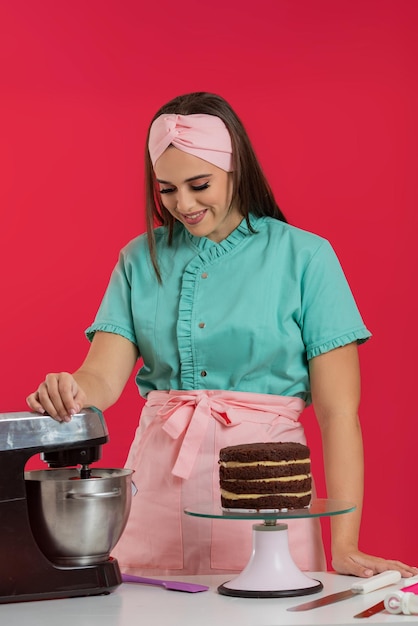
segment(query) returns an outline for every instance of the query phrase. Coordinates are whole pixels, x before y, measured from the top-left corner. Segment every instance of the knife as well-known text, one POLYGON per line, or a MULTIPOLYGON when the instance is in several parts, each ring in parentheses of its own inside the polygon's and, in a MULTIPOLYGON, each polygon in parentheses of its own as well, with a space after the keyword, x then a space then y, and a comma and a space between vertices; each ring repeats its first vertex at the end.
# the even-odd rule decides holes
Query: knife
POLYGON ((316 608, 347 599, 359 594, 365 594, 389 585, 397 583, 401 580, 401 576, 400 572, 393 570, 388 570, 367 579, 360 578, 347 590, 339 592, 305 603, 286 609, 289 611, 303 611, 316 608))
MULTIPOLYGON (((384 610, 385 610, 385 603, 386 602, 382 601, 355 615, 354 614, 354 618, 366 618, 384 610)), ((415 592, 415 588, 417 588, 417 594, 418 592, 418 584, 411 581, 411 583, 399 590, 404 592, 413 589, 413 592, 415 592)), ((415 576, 413 580, 416 580, 415 576)))

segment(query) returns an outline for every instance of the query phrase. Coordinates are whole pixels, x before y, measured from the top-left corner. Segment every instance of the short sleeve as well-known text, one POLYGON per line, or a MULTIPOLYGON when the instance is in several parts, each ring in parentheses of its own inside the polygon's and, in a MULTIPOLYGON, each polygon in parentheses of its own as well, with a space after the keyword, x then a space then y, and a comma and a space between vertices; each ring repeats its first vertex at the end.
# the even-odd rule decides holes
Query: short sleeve
POLYGON ((113 271, 107 288, 97 313, 93 324, 86 329, 85 333, 90 342, 93 338, 96 331, 102 331, 121 335, 136 345, 137 344, 132 313, 131 300, 131 288, 129 272, 126 265, 124 253, 122 250, 118 262, 113 271))
POLYGON ((323 239, 305 269, 302 279, 302 310, 301 327, 308 360, 318 355, 353 342, 362 343, 372 336, 363 321, 352 293, 339 261, 329 242, 323 239))

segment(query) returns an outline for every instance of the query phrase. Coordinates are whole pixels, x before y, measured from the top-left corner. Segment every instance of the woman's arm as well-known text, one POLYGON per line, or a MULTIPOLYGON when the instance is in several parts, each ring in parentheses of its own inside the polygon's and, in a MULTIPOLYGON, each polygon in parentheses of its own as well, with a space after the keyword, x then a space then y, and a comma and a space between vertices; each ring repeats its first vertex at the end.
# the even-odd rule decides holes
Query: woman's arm
POLYGON ((80 411, 82 407, 91 406, 104 410, 116 402, 123 390, 136 363, 138 356, 138 349, 133 343, 120 335, 104 332, 96 332, 86 358, 81 367, 72 374, 64 372, 48 374, 36 391, 28 396, 27 402, 32 411, 47 412, 50 416, 59 421, 69 421, 72 415, 80 411))
POLYGON ((363 499, 364 470, 362 437, 358 414, 360 399, 360 372, 357 345, 353 343, 313 358, 310 362, 310 374, 313 405, 321 430, 327 491, 328 498, 353 502, 357 509, 352 513, 331 517, 332 549, 332 564, 336 571, 343 574, 350 574, 365 577, 390 569, 397 569, 406 577, 417 574, 418 570, 402 563, 368 555, 359 551, 358 545, 363 499))

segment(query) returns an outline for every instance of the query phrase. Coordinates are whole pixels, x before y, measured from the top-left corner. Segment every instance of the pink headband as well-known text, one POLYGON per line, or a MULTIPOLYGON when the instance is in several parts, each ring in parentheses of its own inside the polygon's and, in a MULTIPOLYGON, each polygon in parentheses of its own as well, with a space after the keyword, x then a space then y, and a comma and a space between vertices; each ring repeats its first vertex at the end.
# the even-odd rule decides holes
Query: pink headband
POLYGON ((230 135, 224 123, 219 117, 205 114, 182 115, 172 114, 163 114, 152 123, 150 131, 148 148, 153 166, 168 146, 172 145, 181 150, 211 163, 227 172, 232 171, 232 147, 230 135))

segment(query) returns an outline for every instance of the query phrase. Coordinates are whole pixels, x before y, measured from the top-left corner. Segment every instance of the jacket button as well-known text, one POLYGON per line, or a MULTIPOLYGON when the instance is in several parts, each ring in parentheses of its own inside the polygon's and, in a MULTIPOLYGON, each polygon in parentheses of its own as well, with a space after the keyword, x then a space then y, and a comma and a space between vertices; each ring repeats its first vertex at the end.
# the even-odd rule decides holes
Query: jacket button
POLYGON ((208 276, 209 275, 205 272, 201 274, 201 278, 204 279, 206 279, 208 276))
POLYGON ((207 372, 206 370, 202 370, 200 373, 201 377, 205 377, 207 376, 207 372))

